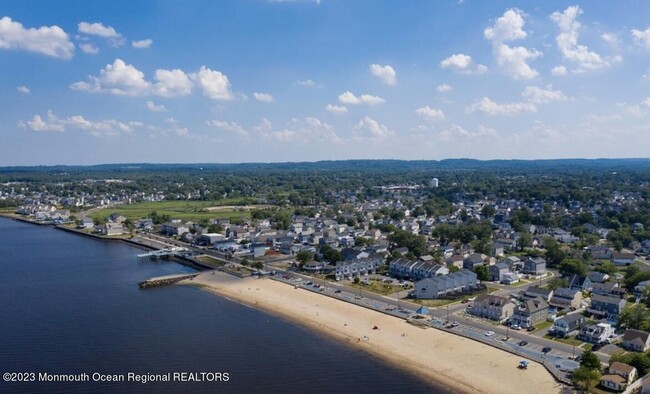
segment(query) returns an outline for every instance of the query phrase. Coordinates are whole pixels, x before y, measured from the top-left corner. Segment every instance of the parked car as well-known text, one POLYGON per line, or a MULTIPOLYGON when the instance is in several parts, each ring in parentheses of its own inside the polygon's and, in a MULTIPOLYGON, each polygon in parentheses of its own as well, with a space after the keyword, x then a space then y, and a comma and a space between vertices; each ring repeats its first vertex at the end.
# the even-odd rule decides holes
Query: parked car
POLYGON ((341 293, 341 290, 336 290, 335 293, 337 294, 341 293))
POLYGON ((493 331, 486 331, 485 334, 485 336, 491 337, 492 336, 495 334, 493 331))
POLYGON ((522 328, 518 325, 516 324, 512 324, 514 325, 511 325, 511 329, 515 330, 519 330, 522 328))
POLYGON ((518 345, 518 346, 522 346, 522 347, 527 345, 528 343, 527 341, 523 340, 519 342, 518 345))
POLYGON ((552 350, 551 347, 544 347, 542 350, 543 353, 548 353, 552 350))
POLYGON ((535 327, 533 326, 529 326, 528 328, 527 326, 527 331, 530 332, 535 331, 535 327))

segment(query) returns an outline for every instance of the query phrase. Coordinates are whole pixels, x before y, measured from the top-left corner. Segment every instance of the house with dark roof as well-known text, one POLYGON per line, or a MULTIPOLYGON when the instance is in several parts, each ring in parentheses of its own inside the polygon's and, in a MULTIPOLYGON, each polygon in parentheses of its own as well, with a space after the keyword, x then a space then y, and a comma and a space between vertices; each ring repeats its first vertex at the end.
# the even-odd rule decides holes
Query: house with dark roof
POLYGON ((496 281, 500 282, 505 278, 506 274, 510 273, 510 268, 508 263, 504 262, 499 262, 495 264, 488 267, 488 271, 491 281, 496 281))
POLYGON ((612 255, 611 260, 613 264, 618 265, 629 265, 633 263, 635 258, 635 257, 634 253, 613 252, 612 255))
POLYGON ((588 271, 587 276, 592 283, 593 284, 606 282, 609 278, 608 274, 595 271, 588 271))
POLYGON ((474 300, 472 305, 467 311, 472 315, 497 321, 502 321, 513 316, 515 305, 509 298, 486 294, 482 294, 474 300))
POLYGON ((644 352, 650 349, 650 333, 645 331, 633 329, 627 329, 623 336, 622 343, 622 347, 628 350, 633 351, 640 352, 644 352))
POLYGON ((409 294, 417 299, 437 299, 448 295, 457 294, 470 291, 477 288, 478 283, 477 276, 474 272, 467 270, 462 270, 445 275, 422 279, 414 284, 414 290, 409 294))
POLYGON ((617 320, 619 316, 626 304, 624 299, 598 295, 593 295, 591 298, 591 305, 587 308, 587 312, 598 318, 606 318, 609 320, 617 320))
POLYGON ((588 276, 584 276, 576 274, 573 274, 566 277, 568 284, 569 289, 583 290, 581 291, 591 292, 593 284, 592 283, 588 276))
POLYGON ((615 282, 606 282, 604 283, 597 283, 593 284, 592 290, 592 294, 598 295, 609 296, 613 296, 614 294, 613 289, 618 288, 619 284, 615 282))
POLYGON ((587 320, 582 314, 578 313, 575 313, 566 315, 555 320, 554 324, 552 329, 548 331, 557 337, 567 337, 581 328, 585 325, 587 320))
POLYGON ((554 293, 552 289, 541 288, 537 286, 529 286, 525 291, 520 294, 520 299, 523 301, 534 298, 539 297, 543 298, 546 302, 550 301, 554 293))
POLYGON ((463 260, 463 268, 466 269, 472 270, 476 267, 482 265, 489 265, 489 259, 487 255, 478 253, 473 253, 463 260))
POLYGON ((546 260, 540 257, 534 258, 529 258, 524 261, 523 268, 523 273, 530 275, 537 276, 546 274, 546 260))
POLYGON ((513 315, 511 321, 513 325, 517 325, 523 328, 533 327, 533 326, 546 320, 548 316, 548 311, 549 305, 545 300, 540 297, 536 297, 525 301, 514 309, 513 315))

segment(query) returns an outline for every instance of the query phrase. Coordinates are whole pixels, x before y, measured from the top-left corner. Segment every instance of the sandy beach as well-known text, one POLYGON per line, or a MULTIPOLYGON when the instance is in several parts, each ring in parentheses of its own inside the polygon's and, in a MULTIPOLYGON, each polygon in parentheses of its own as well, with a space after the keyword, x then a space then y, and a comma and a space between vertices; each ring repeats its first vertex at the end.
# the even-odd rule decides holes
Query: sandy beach
POLYGON ((259 308, 343 341, 354 347, 362 349, 424 379, 439 383, 457 392, 478 393, 520 393, 534 391, 538 393, 558 393, 562 387, 542 365, 532 362, 527 370, 519 370, 516 366, 522 358, 480 343, 431 328, 423 329, 409 324, 404 320, 301 289, 269 279, 239 279, 224 273, 204 272, 186 284, 203 285, 205 289, 232 300, 259 308))

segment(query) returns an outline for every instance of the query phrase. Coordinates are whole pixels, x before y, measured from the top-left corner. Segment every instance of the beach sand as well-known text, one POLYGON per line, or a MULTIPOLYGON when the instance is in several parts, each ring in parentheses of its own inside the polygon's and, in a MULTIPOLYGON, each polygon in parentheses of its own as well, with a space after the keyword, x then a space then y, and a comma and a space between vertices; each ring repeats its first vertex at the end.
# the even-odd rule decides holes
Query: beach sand
POLYGON ((204 272, 191 281, 180 282, 189 284, 202 285, 205 289, 232 300, 249 305, 282 317, 343 341, 352 346, 368 352, 427 381, 439 383, 456 392, 481 393, 558 393, 562 387, 542 365, 531 363, 527 370, 519 370, 517 366, 521 357, 468 339, 431 328, 423 329, 412 325, 401 319, 282 283, 266 278, 258 279, 254 278, 240 279, 221 272, 204 272), (374 325, 380 329, 373 330, 374 325))

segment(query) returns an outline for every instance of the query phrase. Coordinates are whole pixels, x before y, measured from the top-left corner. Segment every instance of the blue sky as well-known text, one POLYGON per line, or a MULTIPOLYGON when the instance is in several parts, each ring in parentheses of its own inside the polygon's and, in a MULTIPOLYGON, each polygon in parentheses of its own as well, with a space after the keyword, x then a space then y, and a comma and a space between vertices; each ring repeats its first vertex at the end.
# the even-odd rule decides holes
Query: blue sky
POLYGON ((0 165, 80 164, 142 162, 281 162, 369 158, 412 159, 477 158, 481 159, 595 157, 648 157, 650 127, 650 3, 642 1, 537 2, 521 1, 369 1, 359 0, 283 1, 253 0, 231 1, 2 1, 0 11, 0 165))

